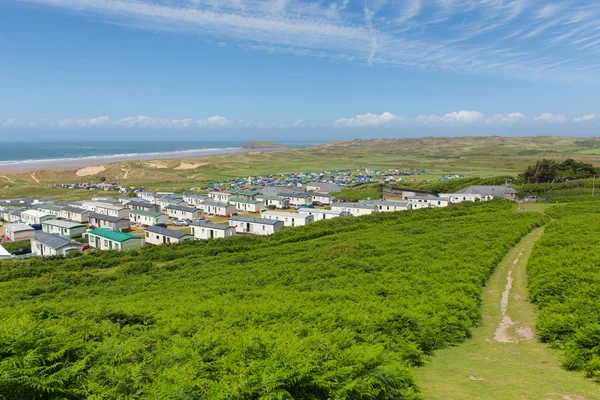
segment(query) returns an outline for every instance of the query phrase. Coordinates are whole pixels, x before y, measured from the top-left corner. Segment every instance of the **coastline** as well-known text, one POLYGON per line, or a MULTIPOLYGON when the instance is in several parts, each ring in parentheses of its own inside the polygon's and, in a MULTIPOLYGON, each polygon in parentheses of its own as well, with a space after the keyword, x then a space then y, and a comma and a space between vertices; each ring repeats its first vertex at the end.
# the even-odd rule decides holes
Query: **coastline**
POLYGON ((95 166, 106 165, 114 163, 127 161, 178 160, 187 160, 205 158, 205 157, 254 152, 274 152, 287 150, 291 149, 287 147, 275 148, 255 148, 234 147, 230 148, 225 148, 205 149, 165 152, 130 154, 121 154, 109 156, 98 156, 64 159, 42 160, 27 160, 2 164, 0 162, 0 174, 15 174, 30 173, 39 171, 60 170, 72 170, 95 166))

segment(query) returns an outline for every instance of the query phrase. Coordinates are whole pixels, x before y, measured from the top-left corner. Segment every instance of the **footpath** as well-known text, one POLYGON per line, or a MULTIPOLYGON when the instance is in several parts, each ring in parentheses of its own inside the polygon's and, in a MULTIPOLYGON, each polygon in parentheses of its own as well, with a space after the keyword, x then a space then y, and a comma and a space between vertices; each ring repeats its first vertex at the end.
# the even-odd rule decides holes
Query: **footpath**
POLYGON ((543 228, 538 228, 526 236, 505 257, 484 289, 482 308, 483 323, 473 331, 473 337, 458 346, 438 351, 426 365, 415 372, 425 399, 464 400, 486 399, 511 400, 529 399, 542 400, 600 400, 600 386, 579 373, 567 371, 562 368, 559 359, 560 353, 537 340, 535 331, 536 309, 528 300, 526 265, 535 243, 543 234, 543 228))

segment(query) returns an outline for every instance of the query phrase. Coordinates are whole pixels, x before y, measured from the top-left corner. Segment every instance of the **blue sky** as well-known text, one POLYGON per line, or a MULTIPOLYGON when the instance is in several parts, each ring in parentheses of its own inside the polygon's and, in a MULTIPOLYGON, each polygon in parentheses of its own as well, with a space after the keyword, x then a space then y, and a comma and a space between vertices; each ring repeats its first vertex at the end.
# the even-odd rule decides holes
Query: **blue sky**
POLYGON ((600 9, 594 1, 475 0, 0 0, 0 139, 68 139, 84 137, 142 139, 170 138, 183 139, 330 139, 440 135, 535 135, 542 134, 597 135, 600 125, 600 9))

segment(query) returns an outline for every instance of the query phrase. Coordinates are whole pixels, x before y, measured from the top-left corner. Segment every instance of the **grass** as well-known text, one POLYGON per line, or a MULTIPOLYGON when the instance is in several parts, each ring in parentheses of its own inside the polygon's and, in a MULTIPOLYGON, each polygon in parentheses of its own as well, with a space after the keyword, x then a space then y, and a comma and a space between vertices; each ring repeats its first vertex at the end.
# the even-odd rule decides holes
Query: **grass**
MULTIPOLYGON (((481 326, 474 330, 472 338, 459 346, 438 351, 434 357, 424 367, 417 370, 416 374, 425 399, 482 399, 487 398, 512 400, 517 399, 546 399, 550 400, 584 399, 591 400, 600 399, 600 386, 585 378, 582 374, 566 371, 561 366, 558 352, 535 340, 526 340, 517 333, 516 329, 525 327, 534 328, 536 321, 536 309, 528 300, 526 265, 534 244, 542 236, 543 228, 539 228, 527 236, 509 252, 489 281, 484 291, 482 307, 483 319, 481 326), (499 343, 494 340, 495 331, 502 318, 500 307, 501 294, 506 289, 508 269, 513 269, 514 282, 509 300, 507 314, 517 323, 508 330, 510 337, 520 339, 517 343, 499 343)), ((526 206, 531 210, 539 211, 542 205, 531 204, 526 206)))
POLYGON ((120 182, 128 186, 145 187, 163 191, 182 191, 188 187, 203 186, 211 182, 252 175, 285 174, 295 172, 302 172, 362 169, 389 169, 426 171, 425 175, 414 175, 419 182, 435 180, 443 175, 462 174, 473 176, 495 176, 520 174, 526 167, 543 157, 560 160, 570 157, 600 166, 600 154, 581 154, 581 150, 587 150, 598 141, 582 142, 570 137, 539 137, 517 138, 487 137, 461 137, 455 138, 384 139, 331 143, 309 148, 287 150, 279 152, 252 151, 248 153, 209 157, 200 159, 182 160, 187 163, 198 164, 197 168, 189 170, 175 170, 183 162, 179 160, 164 160, 160 162, 168 168, 151 167, 152 161, 129 161, 106 165, 106 170, 95 176, 77 177, 74 170, 44 171, 14 175, 0 174, 0 190, 3 197, 56 197, 60 199, 85 199, 101 193, 97 191, 84 191, 53 188, 48 184, 97 181, 101 177, 120 182))

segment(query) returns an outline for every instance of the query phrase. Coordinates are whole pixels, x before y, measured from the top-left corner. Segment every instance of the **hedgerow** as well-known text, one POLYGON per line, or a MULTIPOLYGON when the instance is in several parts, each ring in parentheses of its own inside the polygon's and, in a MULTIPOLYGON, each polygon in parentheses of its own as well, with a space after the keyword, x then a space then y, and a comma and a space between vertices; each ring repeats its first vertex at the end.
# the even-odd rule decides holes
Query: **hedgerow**
POLYGON ((546 221, 542 214, 514 212, 507 202, 496 202, 411 213, 377 214, 359 218, 345 217, 288 230, 269 237, 246 237, 145 248, 136 251, 91 253, 66 259, 36 260, 0 263, 0 392, 6 399, 49 398, 290 399, 411 399, 421 397, 411 371, 436 350, 462 342, 480 320, 480 297, 482 287, 504 254, 532 229, 546 221))
MULTIPOLYGON (((564 351, 563 361, 566 368, 574 370, 582 370, 591 378, 600 381, 600 294, 600 237, 598 233, 600 229, 600 214, 570 215, 563 212, 560 219, 553 222, 546 227, 544 236, 536 244, 528 265, 530 294, 533 302, 540 308, 537 323, 538 334, 542 341, 547 342, 564 351)), ((581 208, 563 206, 562 210, 569 208, 575 213, 581 208)))

